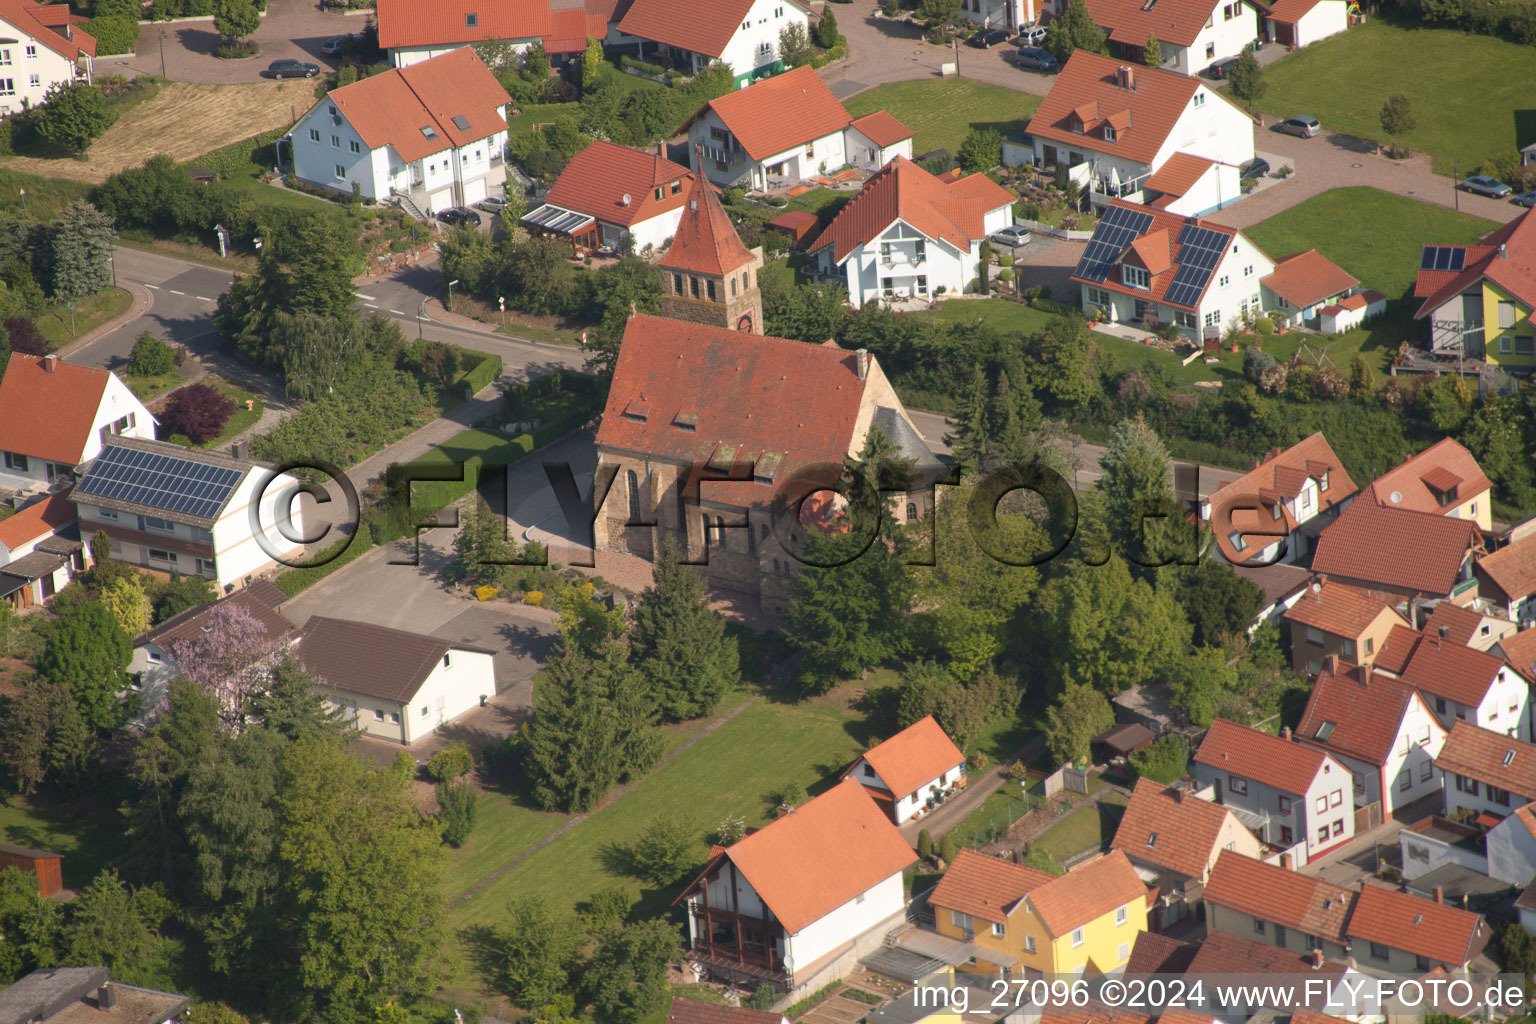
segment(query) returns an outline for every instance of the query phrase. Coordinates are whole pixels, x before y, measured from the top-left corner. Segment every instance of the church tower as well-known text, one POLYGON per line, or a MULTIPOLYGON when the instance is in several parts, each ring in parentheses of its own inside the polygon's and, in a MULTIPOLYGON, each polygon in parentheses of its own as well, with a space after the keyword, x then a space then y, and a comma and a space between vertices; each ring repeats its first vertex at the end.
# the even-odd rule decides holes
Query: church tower
POLYGON ((664 317, 762 335, 762 307, 758 276, 764 262, 762 249, 747 250, 702 171, 695 175, 686 207, 669 250, 659 263, 662 280, 661 312, 664 317))

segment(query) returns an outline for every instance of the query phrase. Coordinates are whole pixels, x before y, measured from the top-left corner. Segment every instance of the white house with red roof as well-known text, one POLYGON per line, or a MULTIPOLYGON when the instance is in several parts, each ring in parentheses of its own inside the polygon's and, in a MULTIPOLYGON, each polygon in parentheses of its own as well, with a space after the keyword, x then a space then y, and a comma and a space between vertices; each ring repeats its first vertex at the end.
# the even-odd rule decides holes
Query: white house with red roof
POLYGON ((689 959, 702 965, 710 978, 748 984, 768 983, 780 992, 802 990, 837 980, 855 967, 858 957, 842 955, 851 947, 878 948, 886 930, 904 921, 906 901, 901 873, 918 858, 863 785, 847 778, 838 785, 728 847, 715 846, 704 869, 677 899, 687 907, 689 959))
POLYGON ((863 187, 806 248, 819 274, 847 285, 850 303, 857 308, 870 301, 928 298, 941 293, 962 294, 980 272, 980 245, 990 235, 1012 223, 1012 204, 1017 198, 983 174, 973 174, 949 181, 941 180, 904 157, 898 157, 870 177, 863 187))
POLYGON ((1355 808, 1364 808, 1380 803, 1383 817, 1416 800, 1438 793, 1440 786, 1433 764, 1448 734, 1420 693, 1410 685, 1372 670, 1372 665, 1353 666, 1330 660, 1315 682, 1306 708, 1294 734, 1297 740, 1331 754, 1351 772, 1355 808))
POLYGON ((67 4, 42 5, 31 0, 0 0, 0 116, 43 103, 49 89, 57 85, 92 81, 97 42, 83 27, 90 19, 72 13, 67 4))
POLYGON ((86 553, 75 529, 76 510, 67 490, 60 490, 32 503, 0 522, 0 598, 17 610, 44 603, 86 567, 86 553))
POLYGON ((1199 504, 1199 520, 1210 528, 1218 554, 1228 563, 1260 565, 1294 562, 1306 555, 1318 534, 1354 499, 1358 489, 1324 435, 1320 431, 1283 450, 1273 452, 1246 474, 1214 491, 1199 504))
POLYGON ((1187 211, 1201 214, 1240 199, 1238 169, 1254 158, 1254 119, 1220 92, 1178 71, 1148 68, 1080 50, 1071 55, 1027 126, 1034 145, 1033 161, 1040 166, 1066 166, 1075 179, 1089 184, 1097 205, 1117 197, 1147 204, 1159 197, 1147 190, 1147 179, 1179 152, 1229 167, 1219 179, 1219 194, 1207 198, 1208 207, 1187 211))
POLYGON ((1214 63, 1237 55, 1261 35, 1262 9, 1250 0, 1122 0, 1092 0, 1086 5, 1091 19, 1106 32, 1112 52, 1122 58, 1139 61, 1149 36, 1158 38, 1162 57, 1161 68, 1193 76, 1214 63))
POLYGON ((636 252, 663 247, 672 239, 685 208, 693 176, 688 169, 654 152, 639 151, 597 139, 573 156, 547 194, 543 204, 528 212, 521 221, 532 233, 569 238, 578 256, 602 248, 621 252, 631 241, 636 252))
POLYGON ((1219 718, 1213 722, 1194 757, 1194 773, 1202 788, 1214 785, 1216 801, 1232 809, 1243 823, 1267 842, 1293 851, 1299 867, 1354 839, 1354 801, 1350 798, 1351 772, 1333 756, 1286 736, 1277 736, 1219 718))
POLYGON ((1536 220, 1529 211, 1497 229, 1474 245, 1425 244, 1413 294, 1423 300, 1414 318, 1427 321, 1433 351, 1463 352, 1469 357, 1481 357, 1503 369, 1526 373, 1536 368, 1536 326, 1531 319, 1536 310, 1536 220))
POLYGON ((472 48, 465 47, 377 74, 330 92, 295 124, 289 134, 295 175, 307 182, 381 202, 403 197, 424 214, 474 204, 503 188, 509 96, 472 48))
POLYGON ((812 67, 802 66, 708 102, 685 125, 696 172, 700 170, 712 181, 723 186, 742 184, 755 189, 767 189, 783 180, 808 178, 849 167, 875 171, 898 156, 912 157, 912 131, 884 110, 853 119, 812 67))
POLYGON ((112 372, 61 361, 57 356, 38 356, 11 354, 0 382, 0 488, 18 491, 50 487, 57 481, 72 478, 79 466, 97 456, 105 439, 116 435, 153 439, 156 420, 142 402, 112 372))
POLYGON ((935 805, 937 799, 965 781, 965 757, 930 714, 868 750, 843 773, 842 777, 855 779, 871 790, 871 794, 897 825, 907 822, 935 805))
MULTIPOLYGON (((552 35, 555 26, 549 0, 433 0, 429 4, 413 0, 377 0, 376 17, 380 47, 388 52, 394 67, 400 68, 446 54, 465 46, 492 41, 503 41, 519 52, 552 35)), ((607 35, 605 23, 598 38, 607 35)))
POLYGON ((616 27, 625 36, 639 41, 639 55, 644 59, 663 58, 693 74, 717 60, 731 69, 738 87, 782 71, 784 66, 778 51, 781 33, 792 23, 808 29, 812 12, 796 0, 716 0, 702 5, 693 0, 633 0, 616 27))

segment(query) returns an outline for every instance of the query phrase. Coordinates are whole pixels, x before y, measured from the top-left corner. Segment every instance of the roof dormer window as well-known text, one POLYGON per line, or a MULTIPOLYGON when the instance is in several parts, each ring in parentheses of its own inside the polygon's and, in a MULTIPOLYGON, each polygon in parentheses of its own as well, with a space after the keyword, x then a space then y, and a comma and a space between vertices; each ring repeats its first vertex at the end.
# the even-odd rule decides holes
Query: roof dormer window
POLYGON ((465 23, 467 28, 478 28, 478 13, 465 13, 465 23))

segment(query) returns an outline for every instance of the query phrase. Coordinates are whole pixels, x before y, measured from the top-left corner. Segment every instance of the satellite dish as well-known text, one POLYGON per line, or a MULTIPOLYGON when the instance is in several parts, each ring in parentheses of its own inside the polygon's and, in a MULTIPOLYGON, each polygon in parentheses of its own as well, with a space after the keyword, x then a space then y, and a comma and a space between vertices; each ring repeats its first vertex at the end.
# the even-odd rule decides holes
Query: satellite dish
POLYGON ((622 195, 621 200, 622 205, 627 206, 631 204, 632 198, 630 194, 626 192, 622 195))
POLYGON ((1399 504, 1402 500, 1402 495, 1400 491, 1394 491, 1389 494, 1389 501, 1394 504, 1399 504))

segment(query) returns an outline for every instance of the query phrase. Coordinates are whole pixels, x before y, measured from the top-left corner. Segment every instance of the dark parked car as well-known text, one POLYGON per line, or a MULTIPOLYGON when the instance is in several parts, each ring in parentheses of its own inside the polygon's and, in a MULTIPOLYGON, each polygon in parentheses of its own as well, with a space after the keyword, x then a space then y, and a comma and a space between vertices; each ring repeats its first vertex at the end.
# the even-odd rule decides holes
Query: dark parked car
POLYGON ((272 62, 267 70, 271 77, 275 79, 294 78, 300 77, 309 78, 317 76, 321 70, 319 65, 292 59, 281 59, 272 62))
POLYGON ((1526 208, 1536 207, 1536 191, 1528 191, 1512 197, 1512 202, 1526 208))
POLYGON ((480 214, 474 210, 466 207, 454 207, 443 210, 436 215, 438 220, 442 223, 450 225, 469 225, 478 226, 483 223, 480 214))
POLYGON ((1470 193, 1495 198, 1502 198, 1510 195, 1512 190, 1509 186, 1487 175, 1478 175, 1467 178, 1458 187, 1470 193))
POLYGON ((1230 74, 1232 69, 1238 62, 1237 58, 1230 58, 1214 63, 1208 67, 1205 73, 1207 77, 1214 79, 1226 79, 1230 74))
POLYGON ((1055 71, 1059 66, 1057 59, 1050 53, 1040 48, 1031 46, 1025 46, 1019 48, 1016 59, 1018 64, 1021 68, 1043 71, 1055 71))
POLYGON ((1315 136, 1320 132, 1321 128, 1319 121, 1314 117, 1303 115, 1298 115, 1286 119, 1275 125, 1275 130, 1284 133, 1304 138, 1310 138, 1315 136))
POLYGON ((977 32, 968 40, 968 44, 973 47, 985 49, 1008 40, 1010 34, 1003 29, 989 28, 977 32))
POLYGON ((1266 176, 1270 173, 1271 168, 1268 162, 1261 158, 1255 158, 1240 169, 1240 179, 1247 179, 1258 178, 1266 176))

